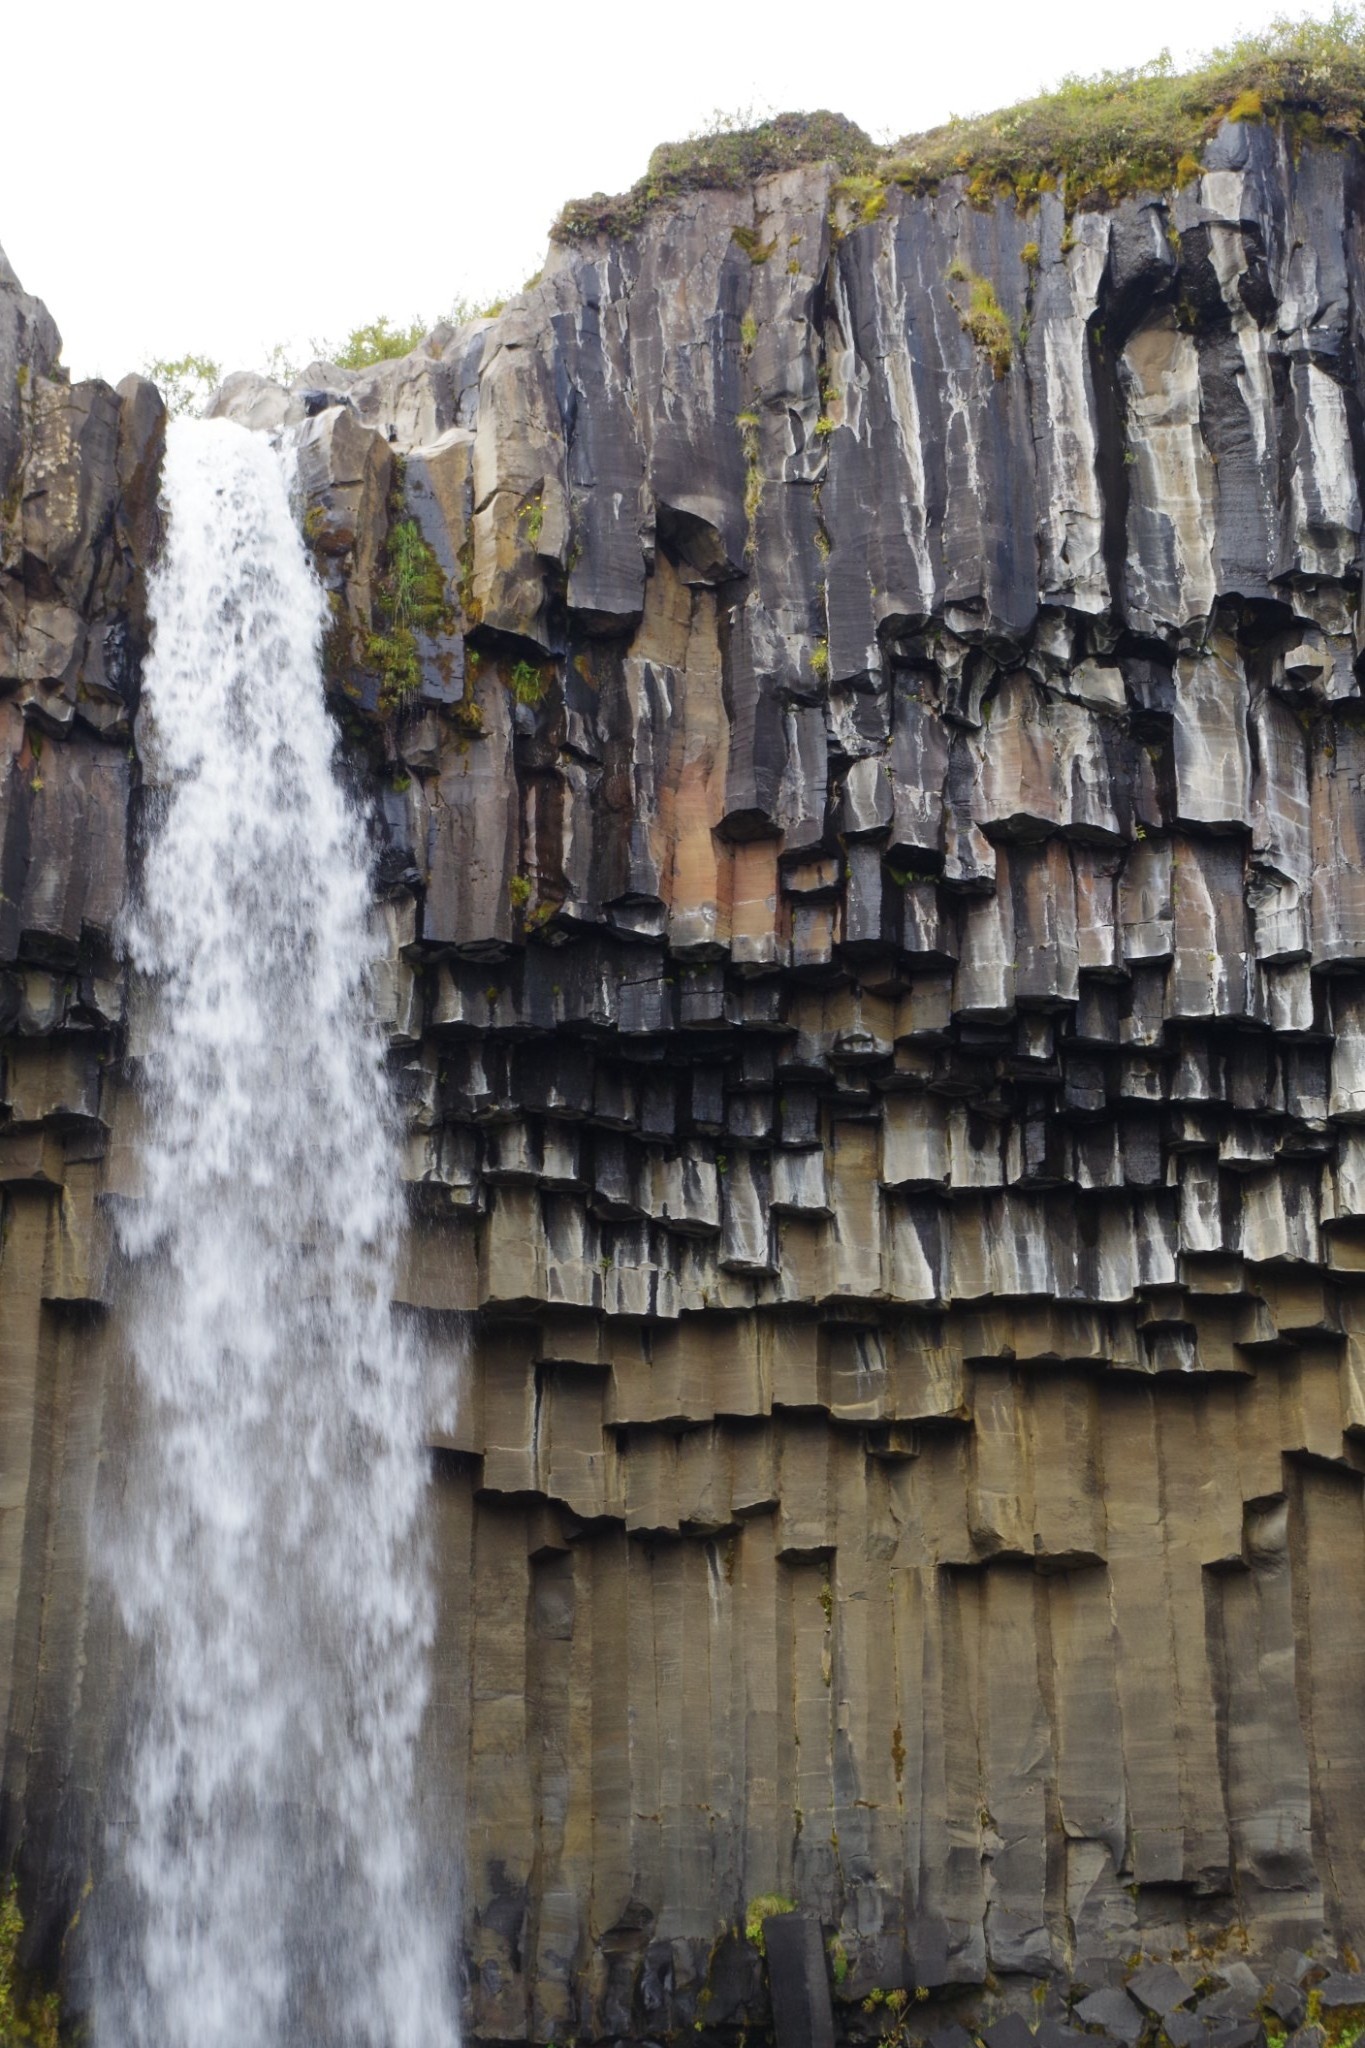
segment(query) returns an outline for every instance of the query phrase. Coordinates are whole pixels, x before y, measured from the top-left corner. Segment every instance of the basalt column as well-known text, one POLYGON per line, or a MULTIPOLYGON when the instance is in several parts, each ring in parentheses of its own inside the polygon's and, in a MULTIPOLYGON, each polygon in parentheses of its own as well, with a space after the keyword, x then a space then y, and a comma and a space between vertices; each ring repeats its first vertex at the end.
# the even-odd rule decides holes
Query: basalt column
MULTIPOLYGON (((296 441, 304 527, 331 604, 324 665, 340 727, 379 823, 374 918, 388 957, 377 991, 403 1107, 408 1219, 397 1295, 435 1356, 468 1357, 458 1416, 432 1432, 440 1623, 421 1769, 427 1815, 460 1848, 467 2029, 485 2041, 649 2040, 768 2024, 762 1913, 785 1900, 819 1920, 841 2029, 883 2028, 860 2004, 875 1988, 922 1987, 923 2026, 1024 2012, 1174 1958, 1189 1997, 1145 1979, 1176 2048, 1219 2026, 1257 2026, 1260 1988, 1288 1976, 1287 2026, 1308 2009, 1298 1952, 1347 1968, 1365 1940, 1365 706, 1360 685, 1361 158, 1257 122, 1224 124, 1188 184, 1101 210, 971 203, 961 178, 926 196, 817 162, 653 207, 621 233, 564 231, 540 280, 501 311, 365 373, 316 364, 294 390, 232 378, 219 409, 296 441)), ((35 1443, 11 1494, 18 1627, 7 1783, 39 1918, 55 1945, 81 1881, 101 1671, 50 1683, 38 1617, 64 1641, 81 1600, 51 1598, 101 1425, 60 1391, 92 1385, 101 1312, 63 1308, 59 1201, 35 1168, 7 1209, 7 1387, 35 1443)), ((9 1043, 10 1145, 109 1148, 92 1184, 113 1188, 133 1036, 109 1036, 96 1099, 69 1095, 82 1015, 26 1010, 9 1043)), ((1153 2027, 1126 1990, 1096 2024, 1153 2027)), ((42 722, 17 685, 5 701, 24 736, 42 722)))

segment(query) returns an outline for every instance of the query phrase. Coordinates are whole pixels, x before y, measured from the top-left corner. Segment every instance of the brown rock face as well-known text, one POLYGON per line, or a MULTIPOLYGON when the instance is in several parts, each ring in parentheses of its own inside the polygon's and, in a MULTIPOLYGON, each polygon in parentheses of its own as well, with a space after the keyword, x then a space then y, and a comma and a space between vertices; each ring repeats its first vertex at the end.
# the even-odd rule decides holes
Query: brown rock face
MULTIPOLYGON (((577 244, 500 317, 293 400, 240 379, 223 407, 302 419, 308 530, 336 605, 328 678, 375 785, 388 965, 379 993, 405 1113, 412 1216, 402 1300, 439 1348, 468 1350, 460 1408, 434 1437, 442 1618, 426 1758, 431 1811, 458 1867, 450 1937, 467 1964, 469 2028, 483 2040, 627 2039, 768 2024, 768 1991, 745 1904, 786 1899, 836 1943, 835 2023, 847 2031, 870 1989, 918 1983, 978 2021, 1054 1978, 1110 1988, 1101 2024, 1129 2039, 1124 1961, 1252 1957, 1365 1937, 1365 710, 1360 691, 1360 160, 1287 143, 1270 124, 1225 127, 1192 185, 1103 213, 974 211, 959 190, 855 203, 820 166, 681 200, 624 241, 577 244), (405 627, 397 529, 412 526, 443 576, 446 613, 405 627), (963 319, 973 280, 988 279, 1012 338, 1006 367, 963 319)), ((128 763, 91 677, 97 536, 146 533, 145 394, 53 391, 22 424, 31 476, 0 592, 57 678, 5 657, 13 767, 0 932, 11 931, 0 1316, 0 1667, 11 1684, 6 1812, 52 1941, 83 1874, 116 1646, 86 1642, 78 1529, 118 1343, 99 1252, 97 1191, 130 1198, 134 1101, 98 1053, 119 1046, 119 988, 99 951, 119 900, 128 763)), ((1257 2002, 1226 1963, 1221 2024, 1257 2002)))

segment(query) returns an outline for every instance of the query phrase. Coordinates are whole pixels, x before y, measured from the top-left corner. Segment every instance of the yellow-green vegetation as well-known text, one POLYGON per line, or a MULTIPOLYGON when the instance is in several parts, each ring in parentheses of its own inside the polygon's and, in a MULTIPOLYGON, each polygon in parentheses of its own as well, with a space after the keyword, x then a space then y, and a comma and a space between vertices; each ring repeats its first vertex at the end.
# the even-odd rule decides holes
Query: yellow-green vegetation
POLYGON ((385 314, 353 329, 340 343, 312 344, 322 358, 340 368, 357 370, 406 355, 418 346, 428 331, 428 324, 416 315, 407 325, 396 325, 385 314))
POLYGON ((145 364, 145 374, 158 386, 170 414, 174 417, 197 414, 220 381, 221 371, 216 361, 201 354, 188 353, 176 359, 156 358, 145 364))
MULTIPOLYGON (((364 661, 380 678, 379 711, 387 717, 417 693, 421 679, 416 635, 452 632, 457 622, 449 603, 445 579, 435 554, 423 538, 415 518, 399 516, 389 528, 375 599, 375 613, 380 625, 364 638, 364 661)), ((401 494, 393 509, 401 510, 401 494)))
POLYGON ((683 141, 660 144, 652 153, 646 173, 627 193, 613 197, 600 193, 565 205, 550 231, 555 241, 572 242, 601 233, 618 238, 632 232, 655 210, 680 194, 699 189, 741 190, 763 175, 813 162, 832 161, 845 175, 867 174, 874 169, 878 151, 865 132, 843 116, 824 110, 812 113, 785 113, 755 124, 750 112, 717 113, 706 128, 683 141))
POLYGON ((1325 21, 1277 18, 1266 30, 1212 51, 1189 73, 1177 73, 1168 52, 1135 69, 1066 78, 1057 88, 1002 111, 959 119, 902 141, 880 169, 887 180, 916 191, 931 191, 953 174, 965 174, 970 196, 985 205, 1002 192, 1026 203, 1043 190, 1064 187, 1068 205, 1109 205, 1134 190, 1168 187, 1196 174, 1204 145, 1224 117, 1252 120, 1285 116, 1300 140, 1345 139, 1359 134, 1365 114, 1365 22, 1358 7, 1338 7, 1325 21))
POLYGON ((796 1901, 782 1895, 764 1894, 750 1899, 746 1905, 744 1932, 746 1941, 756 1948, 760 1955, 766 1957, 764 1926, 769 1918, 796 1910, 796 1901))
POLYGON ((822 682, 828 678, 830 667, 829 649, 827 640, 821 639, 815 642, 810 652, 809 663, 813 675, 822 682))
MULTIPOLYGON (((484 722, 481 708, 475 699, 468 693, 450 709, 449 716, 452 723, 466 739, 481 735, 484 729, 484 722)), ((472 684, 472 677, 467 684, 467 693, 472 684)))
POLYGON ((775 237, 764 243, 759 230, 737 225, 732 231, 732 240, 749 256, 752 263, 759 265, 766 263, 775 251, 777 244, 775 237))
POLYGON ((1365 2009, 1358 2005, 1324 2007, 1320 1987, 1313 1987, 1307 1994, 1306 2024, 1321 2029, 1327 2048, 1353 2048, 1365 2032, 1365 2009))
POLYGON ((950 292, 949 296, 963 328, 975 345, 990 360, 996 379, 1002 378, 1012 366, 1015 337, 990 279, 973 274, 958 260, 949 269, 949 280, 967 285, 965 300, 950 292))
POLYGON ((752 354, 758 338, 758 322, 752 312, 747 312, 742 316, 740 329, 742 353, 746 358, 752 354))
POLYGON ((322 648, 322 662, 324 678, 329 687, 343 690, 352 696, 358 695, 353 679, 355 656, 353 626, 340 592, 333 590, 326 594, 330 618, 324 633, 322 648))
POLYGON ((763 482, 760 455, 760 417, 756 411, 747 411, 737 415, 736 422, 740 429, 745 466, 744 508, 747 526, 746 554, 751 558, 757 549, 756 525, 763 494, 763 482))
MULTIPOLYGON (((483 301, 475 300, 463 295, 457 295, 453 300, 445 317, 452 326, 460 326, 477 319, 496 317, 504 310, 508 302, 508 295, 504 294, 483 301)), ((522 288, 523 292, 530 289, 540 282, 541 272, 537 271, 522 288)))
POLYGON ((59 2002, 56 1992, 36 1993, 19 1966, 18 1955, 23 1933, 23 1922, 17 1901, 15 1883, 11 1878, 0 1891, 0 2048, 58 2048, 59 2002))
POLYGON ((1285 119, 1296 143, 1352 139, 1365 127, 1365 18, 1358 7, 1337 7, 1326 20, 1278 18, 1265 30, 1211 51, 1190 72, 1177 72, 1168 51, 1133 69, 1067 77, 1056 88, 997 112, 958 118, 904 139, 884 156, 857 126, 834 113, 787 113, 750 126, 747 115, 718 116, 702 134, 655 149, 644 177, 622 196, 597 195, 566 205, 551 231, 565 243, 600 234, 625 237, 674 197, 696 189, 741 189, 766 173, 808 162, 831 161, 843 175, 833 195, 861 223, 881 214, 889 186, 930 193, 952 176, 965 176, 970 199, 983 206, 1004 194, 1027 206, 1043 192, 1063 188, 1068 206, 1106 206, 1137 190, 1167 188, 1197 175, 1203 148, 1222 120, 1285 119))
POLYGON ((538 494, 529 504, 522 508, 519 517, 525 528, 527 537, 533 548, 538 546, 543 526, 544 513, 543 498, 538 494))
POLYGON ((887 199, 887 183, 872 172, 843 177, 833 185, 831 218, 838 223, 842 209, 847 209, 856 224, 864 224, 878 218, 885 210, 887 199))
POLYGON ((884 2048, 905 2048, 911 2039, 909 2021, 912 2002, 921 2003, 929 1996, 926 1986, 916 1986, 912 1992, 903 1988, 891 1989, 876 1988, 862 2003, 863 2012, 877 2019, 882 2028, 880 2039, 884 2048))
POLYGON ((508 688, 516 703, 528 706, 536 706, 543 700, 547 685, 543 670, 523 659, 514 665, 508 679, 508 688))
POLYGON ((532 893, 532 883, 525 874, 516 874, 510 879, 508 887, 509 899, 516 910, 523 910, 529 901, 532 893))

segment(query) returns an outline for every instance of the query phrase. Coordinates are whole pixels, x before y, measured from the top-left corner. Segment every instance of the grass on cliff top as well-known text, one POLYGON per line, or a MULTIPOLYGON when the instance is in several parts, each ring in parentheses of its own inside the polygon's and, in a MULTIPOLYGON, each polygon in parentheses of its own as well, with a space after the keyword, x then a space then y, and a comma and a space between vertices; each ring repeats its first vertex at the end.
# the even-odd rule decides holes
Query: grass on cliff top
POLYGON ((1138 69, 1065 79, 1056 89, 994 114, 953 120, 922 135, 905 138, 879 167, 886 180, 920 191, 932 190, 950 175, 967 175, 969 195, 986 203, 1003 189, 1024 200, 1050 184, 1063 187, 1071 206, 1107 205, 1138 189, 1159 189, 1183 182, 1197 171, 1201 151, 1221 120, 1288 117, 1298 140, 1343 140, 1358 135, 1365 124, 1365 17, 1359 7, 1338 7, 1325 21, 1277 18, 1267 29, 1212 52, 1190 73, 1176 73, 1168 52, 1138 69))
POLYGON ((719 115, 706 131, 680 142, 662 143, 652 152, 646 173, 627 193, 613 197, 600 193, 566 204, 551 228, 551 239, 568 243, 600 233, 619 238, 630 233, 663 204, 691 190, 741 190, 765 175, 811 163, 832 161, 847 175, 871 172, 879 154, 870 137, 853 122, 831 111, 809 113, 782 113, 754 126, 738 125, 744 118, 719 115))
POLYGON ((600 233, 623 237, 678 194, 695 189, 740 189, 770 171, 831 160, 843 174, 930 193, 953 175, 967 178, 969 197, 983 206, 1005 192, 1026 203, 1041 190, 1063 188, 1069 206, 1107 206, 1133 191, 1170 188, 1196 174, 1202 149, 1223 119, 1287 118, 1297 141, 1346 140, 1365 129, 1365 11, 1338 6, 1325 21, 1277 18, 1264 31, 1210 52, 1191 72, 1177 73, 1168 52, 1132 70, 1068 77, 1055 89, 998 112, 954 120, 898 143, 888 157, 859 128, 836 113, 783 114, 752 128, 727 125, 723 117, 706 133, 655 149, 645 176, 627 193, 611 199, 601 194, 566 205, 551 229, 552 238, 567 243, 600 233))

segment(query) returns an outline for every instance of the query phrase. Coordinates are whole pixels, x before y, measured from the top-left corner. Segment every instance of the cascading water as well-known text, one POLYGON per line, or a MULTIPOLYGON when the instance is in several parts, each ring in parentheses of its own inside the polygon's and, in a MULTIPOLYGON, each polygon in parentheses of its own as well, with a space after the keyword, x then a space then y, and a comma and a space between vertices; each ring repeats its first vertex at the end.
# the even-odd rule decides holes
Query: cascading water
POLYGON ((325 608, 290 509, 282 460, 266 441, 226 422, 173 424, 163 473, 168 542, 151 590, 154 642, 145 677, 144 749, 159 796, 127 947, 146 988, 144 1193, 124 1224, 135 1413, 133 1458, 103 1547, 143 1687, 134 1709, 128 1785, 108 1840, 120 1932, 96 1967, 99 2048, 436 2047, 453 2039, 444 1955, 418 1840, 414 1770, 435 1608, 423 1532, 423 1391, 417 1350, 390 1314, 400 1197, 380 1046, 367 1017, 367 876, 363 828, 339 785, 317 654, 325 608))

